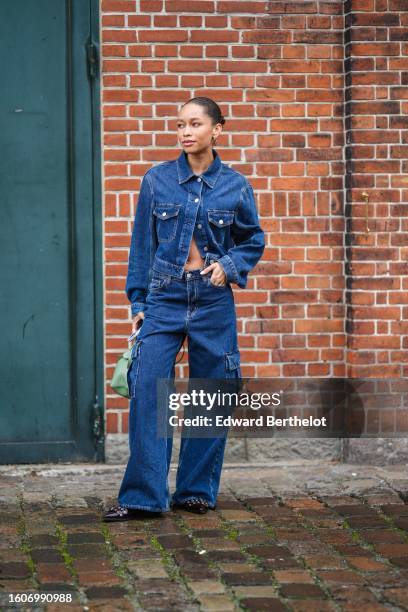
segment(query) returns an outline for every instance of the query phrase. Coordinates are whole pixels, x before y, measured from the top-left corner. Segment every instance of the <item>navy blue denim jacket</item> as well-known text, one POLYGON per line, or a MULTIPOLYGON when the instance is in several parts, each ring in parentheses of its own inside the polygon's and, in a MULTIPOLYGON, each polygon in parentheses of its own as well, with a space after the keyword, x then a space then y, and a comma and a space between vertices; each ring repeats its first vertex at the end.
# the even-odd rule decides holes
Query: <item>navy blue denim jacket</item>
POLYGON ((218 261, 224 270, 228 283, 235 283, 242 288, 246 287, 248 274, 262 256, 265 246, 264 233, 260 226, 252 186, 242 174, 222 162, 217 152, 213 149, 213 162, 202 175, 194 175, 183 150, 178 159, 161 163, 148 170, 142 180, 132 234, 126 285, 126 293, 131 305, 132 316, 144 310, 153 270, 181 278, 188 255, 191 240, 194 235, 199 252, 207 263, 218 261))

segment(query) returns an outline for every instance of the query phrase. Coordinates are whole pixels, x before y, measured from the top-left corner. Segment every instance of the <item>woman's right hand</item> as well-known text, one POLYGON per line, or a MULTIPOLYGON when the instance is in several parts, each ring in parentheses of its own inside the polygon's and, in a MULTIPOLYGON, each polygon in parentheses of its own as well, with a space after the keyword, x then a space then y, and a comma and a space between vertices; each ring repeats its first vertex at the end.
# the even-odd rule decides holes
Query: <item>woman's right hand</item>
POLYGON ((139 324, 140 321, 143 321, 144 317, 144 313, 143 311, 139 311, 132 319, 132 333, 135 333, 137 330, 139 326, 140 328, 141 323, 139 324))

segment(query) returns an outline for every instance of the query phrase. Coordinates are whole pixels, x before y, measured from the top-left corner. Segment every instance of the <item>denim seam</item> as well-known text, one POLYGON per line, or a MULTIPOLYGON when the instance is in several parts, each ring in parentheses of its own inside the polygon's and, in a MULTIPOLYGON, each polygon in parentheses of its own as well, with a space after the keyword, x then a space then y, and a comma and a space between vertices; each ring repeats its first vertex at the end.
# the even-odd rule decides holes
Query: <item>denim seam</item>
POLYGON ((140 364, 140 350, 142 342, 142 339, 137 339, 135 343, 136 348, 134 352, 134 358, 132 355, 132 361, 136 361, 137 362, 137 366, 135 370, 133 384, 132 383, 131 395, 131 399, 135 399, 135 392, 138 374, 139 374, 140 364))
POLYGON ((220 456, 223 448, 224 447, 220 445, 214 460, 213 464, 209 481, 209 486, 211 494, 212 499, 214 499, 214 504, 215 503, 216 503, 215 497, 214 486, 214 479, 216 468, 218 467, 219 463, 220 456))

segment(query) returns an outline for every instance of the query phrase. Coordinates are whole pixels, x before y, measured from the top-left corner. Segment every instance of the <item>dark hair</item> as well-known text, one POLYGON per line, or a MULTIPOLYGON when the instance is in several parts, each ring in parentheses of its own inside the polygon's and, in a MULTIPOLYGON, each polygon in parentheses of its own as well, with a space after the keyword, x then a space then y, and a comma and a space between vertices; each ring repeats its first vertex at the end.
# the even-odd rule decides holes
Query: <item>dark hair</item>
POLYGON ((189 103, 194 103, 201 106, 205 108, 206 113, 212 120, 214 124, 221 123, 223 126, 225 123, 225 119, 222 114, 220 108, 217 103, 213 100, 207 97, 194 97, 186 102, 181 106, 183 107, 189 103))

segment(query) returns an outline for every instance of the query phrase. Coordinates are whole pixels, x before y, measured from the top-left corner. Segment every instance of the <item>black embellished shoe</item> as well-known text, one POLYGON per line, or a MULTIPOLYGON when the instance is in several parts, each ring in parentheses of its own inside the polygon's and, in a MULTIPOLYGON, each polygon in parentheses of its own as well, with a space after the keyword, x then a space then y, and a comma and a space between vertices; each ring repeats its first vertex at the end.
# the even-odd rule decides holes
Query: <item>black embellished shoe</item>
POLYGON ((153 512, 145 510, 129 508, 119 505, 113 507, 106 511, 102 518, 103 522, 113 522, 133 520, 144 520, 157 517, 163 514, 160 512, 153 512))
POLYGON ((177 509, 182 509, 190 512, 199 514, 203 514, 207 513, 210 508, 208 502, 202 498, 194 497, 186 500, 182 502, 174 503, 172 504, 172 508, 177 509))

